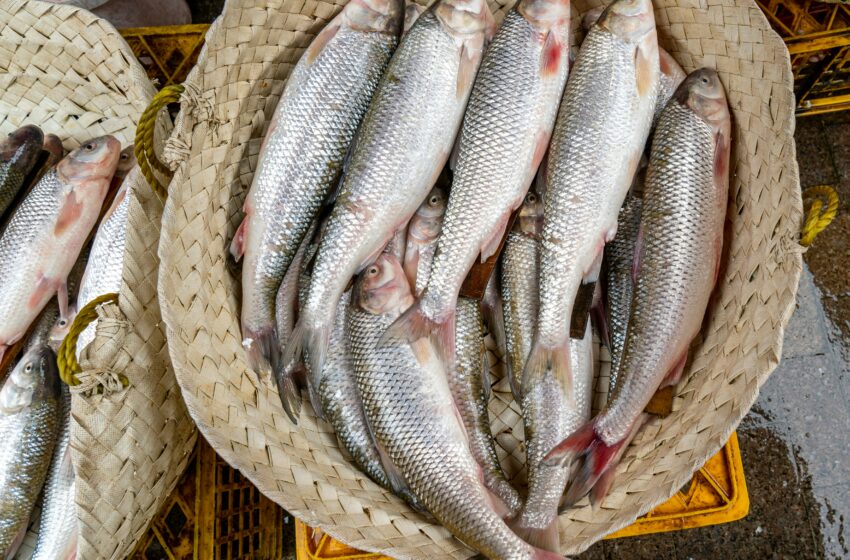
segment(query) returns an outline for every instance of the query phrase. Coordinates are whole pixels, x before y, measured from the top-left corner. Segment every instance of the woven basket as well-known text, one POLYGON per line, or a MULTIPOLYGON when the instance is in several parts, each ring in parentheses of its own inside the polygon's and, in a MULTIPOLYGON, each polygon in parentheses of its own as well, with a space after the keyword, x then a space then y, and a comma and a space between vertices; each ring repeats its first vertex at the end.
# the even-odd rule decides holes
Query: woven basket
MULTIPOLYGON (((78 386, 72 388, 72 454, 76 475, 76 497, 79 525, 78 558, 125 558, 175 485, 186 464, 193 447, 196 432, 182 400, 169 361, 156 296, 158 260, 156 250, 163 204, 141 177, 132 187, 122 285, 118 303, 101 306, 96 339, 84 352, 78 386), (121 376, 130 384, 115 391, 94 390, 105 381, 121 376)), ((0 134, 26 123, 39 125, 46 133, 58 134, 68 150, 95 136, 112 133, 124 146, 133 142, 137 121, 156 91, 126 44, 112 26, 81 9, 32 1, 8 0, 0 4, 0 134)))
MULTIPOLYGON (((183 149, 173 160, 183 160, 169 188, 159 249, 161 260, 159 291, 172 362, 189 409, 204 435, 222 457, 249 478, 262 492, 308 523, 357 548, 401 558, 465 558, 474 555, 443 528, 430 524, 391 494, 374 484, 345 459, 329 426, 316 420, 307 404, 296 427, 285 417, 273 381, 256 379, 248 370, 240 343, 239 308, 240 284, 227 267, 227 247, 241 219, 242 202, 250 185, 261 143, 289 72, 311 39, 339 10, 344 1, 229 0, 217 28, 207 35, 208 53, 195 72, 192 98, 186 98, 184 108, 200 118, 186 120, 171 139, 183 149)), ((560 532, 564 553, 576 553, 625 525, 675 493, 699 466, 720 449, 754 401, 760 388, 779 361, 784 327, 793 309, 801 261, 797 240, 802 215, 794 143, 792 77, 786 49, 752 0, 655 0, 661 42, 689 72, 702 64, 717 68, 728 91, 735 127, 726 260, 719 285, 684 379, 677 391, 672 415, 647 424, 621 462, 612 492, 595 513, 586 501, 561 517, 560 532)), ((521 422, 516 408, 497 384, 490 410, 508 474, 522 476, 521 422)), ((573 1, 574 28, 582 14, 602 1, 573 1)), ((499 18, 511 2, 490 4, 499 18)))

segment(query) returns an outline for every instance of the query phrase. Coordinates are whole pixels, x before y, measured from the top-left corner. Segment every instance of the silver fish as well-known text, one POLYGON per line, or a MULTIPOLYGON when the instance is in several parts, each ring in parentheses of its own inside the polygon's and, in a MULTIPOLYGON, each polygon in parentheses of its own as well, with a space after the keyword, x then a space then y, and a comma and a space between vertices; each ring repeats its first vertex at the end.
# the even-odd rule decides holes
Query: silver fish
POLYGON ((543 204, 536 192, 531 191, 527 194, 513 229, 507 238, 501 259, 501 291, 506 341, 506 360, 509 373, 513 376, 511 383, 515 399, 521 404, 521 387, 519 380, 530 352, 538 314, 539 245, 543 221, 543 204))
POLYGON ((391 336, 411 340, 430 335, 444 352, 447 365, 454 360, 454 328, 455 306, 461 286, 477 258, 484 262, 498 250, 511 215, 521 204, 547 148, 567 77, 570 16, 568 0, 522 0, 507 15, 486 52, 474 84, 460 134, 457 162, 444 223, 427 286, 415 304, 392 328, 391 336))
POLYGON ((44 487, 43 501, 38 536, 33 554, 30 560, 69 560, 76 557, 78 528, 75 498, 75 474, 71 459, 70 436, 70 394, 67 387, 63 385, 62 390, 61 424, 59 437, 55 447, 44 487))
POLYGON ((231 252, 238 261, 244 254, 242 273, 242 336, 249 366, 258 373, 271 373, 279 361, 274 305, 279 287, 302 241, 337 182, 350 144, 397 43, 403 16, 403 0, 363 0, 349 3, 316 37, 293 70, 264 140, 256 173, 244 204, 245 217, 238 229, 231 245, 231 252))
POLYGON ((16 130, 0 142, 0 216, 4 213, 11 205, 24 185, 25 179, 37 162, 40 153, 44 138, 42 131, 37 126, 29 125, 16 130))
POLYGON ((590 491, 598 502, 612 485, 616 465, 640 424, 645 406, 659 387, 678 384, 686 362, 689 345, 698 334, 719 270, 728 193, 731 121, 725 92, 716 71, 701 68, 687 77, 661 115, 654 135, 644 194, 639 245, 636 251, 637 278, 624 351, 619 366, 619 381, 611 402, 597 417, 551 451, 547 457, 549 464, 563 464, 578 453, 582 467, 564 499, 572 504, 590 491))
POLYGON ((415 287, 415 293, 419 294, 427 283, 431 265, 436 248, 436 242, 442 230, 443 219, 446 208, 446 195, 440 187, 434 187, 428 196, 418 209, 408 225, 403 263, 403 267, 409 284, 415 287))
POLYGON ((522 500, 515 488, 507 481, 500 465, 491 428, 488 409, 490 392, 490 378, 485 355, 484 337, 486 333, 484 327, 480 302, 469 298, 459 298, 457 305, 457 320, 456 324, 457 356, 454 367, 449 372, 448 380, 450 388, 468 436, 470 451, 483 470, 483 482, 503 503, 511 517, 518 513, 522 505, 522 500))
POLYGON ((435 518, 465 544, 493 559, 561 558, 556 555, 535 549, 519 539, 508 527, 494 508, 499 501, 491 498, 483 484, 481 469, 470 452, 462 424, 457 415, 445 372, 429 341, 425 339, 393 346, 381 343, 384 330, 414 300, 400 263, 392 255, 382 254, 357 280, 348 322, 357 383, 368 420, 379 446, 385 451, 388 472, 396 471, 435 518))
POLYGON ((47 346, 38 346, 28 351, 14 368, 0 391, 0 440, 3 444, 0 448, 0 556, 7 559, 12 558, 23 539, 30 516, 45 479, 59 432, 60 416, 60 388, 55 355, 47 346))
MULTIPOLYGON (((123 181, 110 207, 104 215, 100 223, 89 254, 88 263, 82 278, 76 304, 77 312, 95 298, 108 293, 117 293, 121 290, 130 198, 129 186, 135 182, 135 176, 141 171, 136 166, 127 176, 128 180, 123 181)), ((80 333, 77 343, 76 350, 78 361, 84 348, 94 340, 97 322, 93 321, 80 333)))
POLYGON ((0 240, 0 262, 4 263, 0 271, 0 359, 7 348, 23 337, 31 323, 51 298, 58 293, 61 317, 68 317, 67 277, 97 219, 112 176, 118 162, 120 143, 111 136, 104 136, 87 142, 67 156, 41 179, 14 213, 0 240))
POLYGON ((308 355, 314 371, 320 371, 326 355, 329 336, 334 322, 336 304, 351 278, 375 260, 396 232, 408 222, 435 183, 452 149, 482 53, 487 27, 492 18, 484 0, 438 0, 423 13, 402 40, 380 84, 359 131, 351 153, 350 164, 317 255, 311 286, 297 326, 287 350, 288 355, 308 355))
POLYGON ((570 380, 569 330, 575 298, 582 282, 595 282, 599 272, 603 247, 616 234, 617 216, 635 172, 649 132, 658 89, 659 59, 653 10, 650 0, 616 0, 605 11, 583 42, 565 91, 549 152, 544 206, 545 214, 541 248, 540 304, 536 335, 523 377, 540 377, 550 367, 558 379, 570 380))

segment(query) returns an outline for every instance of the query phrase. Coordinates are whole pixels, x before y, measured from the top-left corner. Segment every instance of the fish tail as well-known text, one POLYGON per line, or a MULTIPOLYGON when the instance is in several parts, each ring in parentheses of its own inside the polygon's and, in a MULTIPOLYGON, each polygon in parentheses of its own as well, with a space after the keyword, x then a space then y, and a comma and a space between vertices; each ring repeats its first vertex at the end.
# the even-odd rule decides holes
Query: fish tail
POLYGON ((237 229, 230 246, 229 251, 235 262, 239 262, 245 253, 246 235, 249 218, 245 216, 237 229))
POLYGON ((242 344, 245 349, 248 363, 250 368, 257 373, 270 374, 274 371, 279 361, 280 355, 279 344, 275 326, 269 325, 253 328, 243 324, 242 330, 243 336, 242 344))
POLYGON ((455 325, 456 313, 454 309, 441 320, 436 320, 429 317, 423 312, 421 305, 421 299, 419 299, 397 319, 384 334, 379 344, 381 345, 398 341, 414 342, 425 337, 430 337, 444 366, 450 368, 454 362, 455 356, 455 325))
POLYGON ((558 529, 558 518, 556 515, 547 527, 542 528, 530 527, 519 527, 514 529, 515 533, 523 540, 536 549, 551 554, 549 551, 555 552, 559 550, 560 543, 558 529))
MULTIPOLYGON (((284 351, 282 361, 286 364, 293 364, 300 360, 302 356, 309 357, 314 355, 305 349, 308 348, 311 337, 306 328, 303 319, 296 322, 284 351)), ((324 418, 320 399, 318 395, 318 387, 314 385, 317 377, 311 373, 319 370, 313 369, 315 363, 305 360, 308 370, 306 377, 306 382, 309 398, 312 406, 317 417, 324 418)), ((294 378, 295 372, 291 371, 287 374, 294 378)), ((285 396, 281 394, 282 400, 285 396)))
POLYGON ((544 458, 543 462, 550 466, 563 466, 573 457, 582 457, 581 465, 565 495, 562 505, 566 507, 572 506, 582 498, 592 492, 594 502, 598 504, 605 497, 613 482, 613 471, 621 455, 620 450, 628 443, 629 437, 609 446, 596 431, 594 420, 580 428, 550 451, 544 458))
POLYGON ((295 381, 295 366, 291 364, 288 366, 279 368, 275 370, 275 377, 282 406, 287 415, 293 424, 297 424, 298 416, 300 415, 301 403, 300 392, 295 381))
POLYGON ((523 393, 532 379, 539 379, 549 372, 560 381, 563 391, 569 401, 574 405, 574 395, 569 352, 569 341, 554 348, 545 346, 536 341, 529 354, 519 390, 523 393))

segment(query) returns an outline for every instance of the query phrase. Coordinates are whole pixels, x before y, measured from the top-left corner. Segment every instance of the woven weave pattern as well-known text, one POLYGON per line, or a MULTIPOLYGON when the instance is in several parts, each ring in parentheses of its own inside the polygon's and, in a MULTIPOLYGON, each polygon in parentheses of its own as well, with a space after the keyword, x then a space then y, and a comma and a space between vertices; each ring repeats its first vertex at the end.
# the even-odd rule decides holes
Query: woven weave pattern
MULTIPOLYGON (((125 559, 177 481, 186 464, 196 436, 170 367, 156 296, 158 260, 156 252, 162 205, 142 179, 132 186, 126 250, 119 304, 101 307, 96 340, 83 352, 81 386, 72 390, 72 445, 77 484, 76 497, 80 531, 78 557, 125 559), (131 386, 120 392, 92 395, 81 392, 97 383, 107 383, 119 374, 126 376, 131 386)), ((32 1, 14 0, 0 5, 0 134, 26 123, 37 124, 47 133, 57 134, 69 150, 96 135, 113 134, 125 145, 132 142, 138 118, 156 91, 120 35, 107 23, 82 10, 32 1)))
MULTIPOLYGON (((344 2, 229 0, 217 27, 207 35, 207 53, 192 77, 193 96, 184 100, 183 111, 191 113, 167 143, 182 149, 165 157, 179 163, 166 205, 160 248, 160 298, 172 360, 190 412, 213 447, 262 491, 304 521, 357 548, 401 558, 470 557, 473 553, 440 527, 428 523, 392 495, 375 485, 345 459, 329 426, 316 420, 306 403, 297 427, 286 419, 273 383, 249 374, 240 343, 239 310, 240 285, 227 266, 227 247, 241 219, 241 206, 250 185, 261 142, 288 75, 304 48, 344 2)), ((792 313, 801 261, 797 239, 802 214, 793 138, 793 99, 787 51, 752 0, 655 0, 660 41, 688 71, 703 65, 717 68, 726 87, 735 123, 727 243, 719 284, 669 417, 651 421, 622 460, 612 492, 595 513, 585 500, 560 518, 563 553, 576 553, 670 497, 706 459, 719 450, 753 402, 780 355, 783 328, 792 313)), ((509 476, 523 478, 522 424, 515 405, 508 406, 507 388, 497 384, 491 407, 493 426, 509 476)), ((577 30, 581 14, 603 2, 591 0, 573 2, 573 27, 577 30)), ((491 4, 500 20, 505 5, 491 4)))

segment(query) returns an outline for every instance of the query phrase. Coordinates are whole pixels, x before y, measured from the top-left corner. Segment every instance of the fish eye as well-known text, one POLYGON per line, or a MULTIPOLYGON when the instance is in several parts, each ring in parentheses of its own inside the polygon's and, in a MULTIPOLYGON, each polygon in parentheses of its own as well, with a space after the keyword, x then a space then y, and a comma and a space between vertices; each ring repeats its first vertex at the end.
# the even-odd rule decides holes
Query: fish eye
POLYGON ((704 76, 701 79, 702 83, 706 85, 710 84, 709 83, 709 81, 708 77, 704 76))
POLYGON ((367 270, 367 275, 371 277, 372 277, 376 276, 379 272, 379 271, 378 267, 373 265, 367 270))
POLYGON ((129 154, 123 153, 120 155, 120 159, 123 161, 127 161, 129 158, 129 154))
POLYGON ((61 319, 58 321, 58 325, 61 327, 63 327, 67 325, 67 320, 65 319, 61 319))
POLYGON ((26 373, 30 373, 32 371, 33 367, 31 363, 27 363, 24 369, 24 370, 26 373))
POLYGON ((439 198, 435 195, 433 195, 429 200, 429 204, 433 206, 439 202, 439 198))
POLYGON ((85 144, 83 147, 84 151, 90 152, 94 150, 95 147, 93 143, 90 142, 90 143, 85 144))
POLYGON ((533 193, 529 193, 526 197, 526 201, 527 203, 532 204, 536 202, 537 200, 537 196, 533 193))

